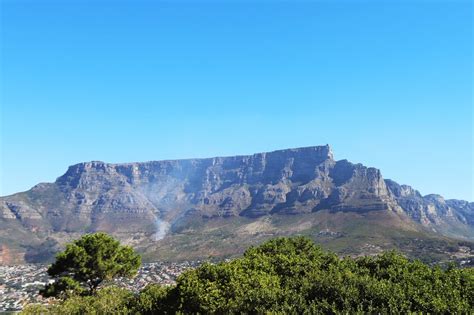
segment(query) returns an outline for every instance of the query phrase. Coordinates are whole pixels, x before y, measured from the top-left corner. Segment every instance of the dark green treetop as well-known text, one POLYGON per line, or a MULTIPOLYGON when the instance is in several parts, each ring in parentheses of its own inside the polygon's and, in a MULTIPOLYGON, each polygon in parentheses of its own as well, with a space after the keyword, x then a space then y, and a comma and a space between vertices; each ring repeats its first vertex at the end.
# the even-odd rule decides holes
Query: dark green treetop
POLYGON ((106 280, 110 280, 116 277, 133 277, 137 272, 141 264, 141 257, 129 246, 124 246, 118 241, 105 233, 100 233, 87 234, 67 245, 65 250, 56 256, 56 261, 48 268, 48 273, 51 277, 55 278, 55 282, 45 287, 40 293, 45 296, 55 296, 73 293, 89 294, 93 294, 101 283, 106 280))

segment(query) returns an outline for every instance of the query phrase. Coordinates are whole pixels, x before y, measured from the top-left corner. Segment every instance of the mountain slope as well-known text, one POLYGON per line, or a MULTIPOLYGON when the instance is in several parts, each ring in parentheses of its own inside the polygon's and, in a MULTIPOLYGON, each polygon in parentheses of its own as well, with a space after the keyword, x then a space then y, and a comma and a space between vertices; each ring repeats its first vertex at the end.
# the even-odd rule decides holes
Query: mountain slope
POLYGON ((40 184, 26 192, 0 198, 0 237, 1 263, 20 261, 40 261, 48 258, 66 241, 83 233, 101 230, 114 234, 126 242, 139 248, 153 259, 166 257, 167 259, 233 255, 250 244, 275 235, 305 233, 321 239, 327 232, 327 245, 337 247, 343 237, 346 248, 340 244, 340 251, 344 252, 353 245, 362 246, 369 240, 367 244, 384 248, 399 247, 395 236, 404 237, 414 232, 419 238, 434 239, 441 242, 452 242, 445 237, 473 240, 473 204, 464 201, 450 200, 445 201, 439 196, 422 196, 410 187, 383 179, 380 170, 342 160, 336 161, 329 146, 316 146, 243 156, 117 164, 98 162, 81 163, 70 167, 55 183, 40 184), (377 245, 370 243, 370 229, 377 230, 377 245), (350 238, 365 230, 362 243, 350 238), (230 247, 231 241, 225 242, 227 236, 239 243, 230 247), (193 257, 189 244, 199 249, 193 257))

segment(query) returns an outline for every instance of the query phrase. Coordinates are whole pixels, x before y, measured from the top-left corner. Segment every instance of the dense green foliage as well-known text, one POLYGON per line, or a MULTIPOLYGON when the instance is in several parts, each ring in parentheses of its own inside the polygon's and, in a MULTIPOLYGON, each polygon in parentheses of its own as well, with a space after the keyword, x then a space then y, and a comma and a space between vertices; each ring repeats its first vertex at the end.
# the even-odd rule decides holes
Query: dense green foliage
MULTIPOLYGON (((419 261, 411 261, 394 252, 388 252, 375 257, 349 258, 340 259, 334 254, 323 251, 309 239, 298 237, 293 238, 278 238, 247 250, 243 257, 214 265, 207 263, 198 268, 185 272, 179 277, 175 286, 169 287, 150 285, 136 295, 120 289, 100 290, 95 296, 70 298, 59 304, 48 308, 52 312, 73 314, 94 313, 168 314, 183 313, 260 313, 316 314, 357 313, 406 313, 413 312, 436 313, 474 313, 474 268, 459 269, 452 266, 444 270, 438 267, 431 267, 419 261)), ((44 313, 46 309, 29 308, 24 313, 44 313)))
POLYGON ((133 293, 127 290, 111 286, 99 290, 93 295, 74 295, 64 300, 60 303, 46 306, 44 305, 28 305, 22 312, 22 314, 95 314, 129 314, 130 310, 128 305, 134 301, 135 297, 133 293))
POLYGON ((67 246, 65 250, 56 256, 56 261, 49 267, 48 272, 50 276, 55 278, 55 282, 47 286, 40 292, 44 297, 55 296, 67 297, 71 295, 76 295, 93 294, 99 285, 105 280, 110 280, 116 277, 130 277, 136 274, 141 263, 141 258, 131 247, 120 245, 119 241, 104 233, 95 233, 93 234, 87 234, 67 246))

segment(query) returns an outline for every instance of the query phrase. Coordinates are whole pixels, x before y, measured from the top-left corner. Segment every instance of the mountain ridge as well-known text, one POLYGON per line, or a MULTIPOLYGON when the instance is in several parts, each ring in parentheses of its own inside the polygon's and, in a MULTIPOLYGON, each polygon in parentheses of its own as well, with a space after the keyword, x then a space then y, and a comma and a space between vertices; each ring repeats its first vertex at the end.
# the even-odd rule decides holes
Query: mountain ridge
MULTIPOLYGON (((182 236, 175 233, 194 220, 203 220, 204 225, 213 224, 212 220, 217 218, 239 221, 239 217, 256 221, 265 216, 281 215, 289 221, 288 215, 315 217, 320 212, 341 213, 362 215, 375 213, 395 221, 401 220, 404 224, 393 223, 398 227, 433 232, 444 237, 473 241, 474 203, 460 200, 445 200, 440 196, 430 195, 422 196, 419 192, 407 185, 400 185, 392 180, 384 179, 380 170, 344 160, 336 161, 329 145, 288 149, 236 156, 124 163, 107 163, 99 161, 84 162, 73 165, 53 183, 40 183, 28 191, 0 198, 0 223, 4 230, 16 234, 29 234, 34 241, 19 237, 20 241, 13 240, 11 236, 5 233, 0 234, 0 248, 15 248, 25 256, 28 250, 39 251, 38 257, 46 257, 49 253, 40 253, 44 243, 49 241, 52 245, 49 251, 53 252, 68 238, 89 232, 106 231, 127 240, 131 244, 145 248, 156 240, 178 238, 182 236)), ((282 228, 291 231, 294 227, 286 226, 282 228)), ((319 224, 314 220, 312 227, 319 224)))

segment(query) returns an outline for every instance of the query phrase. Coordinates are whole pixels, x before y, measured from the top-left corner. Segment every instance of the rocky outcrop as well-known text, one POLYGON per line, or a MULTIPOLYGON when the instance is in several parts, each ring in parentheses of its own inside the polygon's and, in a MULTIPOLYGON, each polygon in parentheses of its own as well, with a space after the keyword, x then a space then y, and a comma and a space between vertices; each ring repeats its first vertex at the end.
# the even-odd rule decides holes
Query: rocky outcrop
POLYGON ((15 218, 27 225, 36 220, 45 222, 39 226, 56 231, 68 230, 72 231, 104 229, 135 229, 134 222, 145 227, 157 217, 172 221, 182 216, 191 209, 206 218, 215 217, 241 216, 256 217, 273 213, 294 214, 313 211, 322 207, 337 210, 367 210, 388 209, 388 193, 379 171, 346 161, 335 162, 329 145, 262 153, 245 156, 122 164, 110 164, 96 161, 78 164, 70 167, 55 183, 38 185, 26 193, 3 198, 6 206, 2 208, 4 218, 15 218))
POLYGON ((333 181, 334 187, 330 195, 319 204, 318 209, 330 209, 334 211, 365 211, 394 209, 396 205, 391 198, 381 174, 380 170, 373 168, 368 168, 360 164, 353 164, 345 160, 336 162, 329 175, 333 181))
POLYGON ((461 221, 468 225, 473 226, 474 226, 474 202, 469 202, 462 200, 450 199, 445 201, 446 205, 451 208, 454 209, 456 214, 461 221))
POLYGON ((401 185, 391 180, 387 179, 385 181, 393 197, 398 204, 410 217, 424 226, 446 235, 470 239, 474 239, 474 203, 460 200, 445 200, 442 196, 434 194, 423 196, 416 190, 407 185, 401 185))
POLYGON ((144 235, 152 238, 163 224, 175 224, 184 218, 194 216, 206 219, 236 217, 242 216, 252 218, 273 214, 294 215, 324 210, 351 212, 389 211, 406 214, 420 224, 446 234, 468 238, 474 237, 469 231, 473 231, 473 203, 455 200, 447 200, 435 195, 423 196, 409 186, 398 184, 390 180, 384 180, 379 170, 344 160, 335 161, 330 146, 321 146, 282 150, 245 156, 146 162, 142 163, 113 164, 96 161, 73 165, 54 183, 39 184, 26 192, 0 198, 0 225, 10 227, 13 223, 34 234, 39 241, 55 233, 81 233, 100 230, 123 235, 144 235), (456 234, 456 226, 461 226, 462 233, 456 234))

